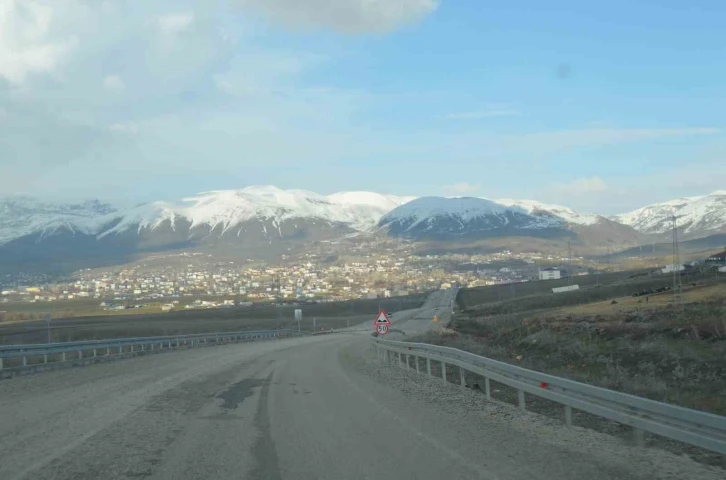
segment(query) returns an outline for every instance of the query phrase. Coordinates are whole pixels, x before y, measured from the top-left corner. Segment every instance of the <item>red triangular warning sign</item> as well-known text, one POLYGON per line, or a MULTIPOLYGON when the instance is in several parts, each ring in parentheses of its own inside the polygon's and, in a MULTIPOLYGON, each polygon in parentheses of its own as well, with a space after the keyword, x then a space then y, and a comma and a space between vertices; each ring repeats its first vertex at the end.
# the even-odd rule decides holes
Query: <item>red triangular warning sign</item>
POLYGON ((374 322, 376 324, 383 324, 390 325, 390 320, 384 310, 381 310, 376 318, 374 322))

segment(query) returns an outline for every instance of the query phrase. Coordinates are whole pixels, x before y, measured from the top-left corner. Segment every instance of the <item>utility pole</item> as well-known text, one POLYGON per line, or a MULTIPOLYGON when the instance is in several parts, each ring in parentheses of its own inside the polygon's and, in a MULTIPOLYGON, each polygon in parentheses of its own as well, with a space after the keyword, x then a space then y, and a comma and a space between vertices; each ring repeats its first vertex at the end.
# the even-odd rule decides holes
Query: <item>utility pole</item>
POLYGON ((568 240, 568 269, 569 285, 572 285, 572 277, 573 273, 572 268, 572 260, 571 245, 571 241, 568 240))
POLYGON ((275 279, 276 284, 272 288, 276 287, 277 307, 277 317, 278 329, 282 329, 282 309, 281 282, 279 273, 275 279))
POLYGON ((678 241, 677 222, 677 218, 674 214, 672 217, 672 237, 673 273, 673 299, 674 305, 678 305, 682 308, 682 285, 680 269, 680 261, 678 241))

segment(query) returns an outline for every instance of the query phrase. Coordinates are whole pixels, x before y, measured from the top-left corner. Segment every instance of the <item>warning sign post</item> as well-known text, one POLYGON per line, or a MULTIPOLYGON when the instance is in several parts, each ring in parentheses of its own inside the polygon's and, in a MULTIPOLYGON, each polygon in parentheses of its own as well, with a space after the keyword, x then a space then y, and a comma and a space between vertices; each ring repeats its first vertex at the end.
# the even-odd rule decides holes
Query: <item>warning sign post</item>
POLYGON ((391 322, 389 318, 384 310, 381 310, 374 321, 374 331, 379 335, 385 335, 389 332, 391 322))

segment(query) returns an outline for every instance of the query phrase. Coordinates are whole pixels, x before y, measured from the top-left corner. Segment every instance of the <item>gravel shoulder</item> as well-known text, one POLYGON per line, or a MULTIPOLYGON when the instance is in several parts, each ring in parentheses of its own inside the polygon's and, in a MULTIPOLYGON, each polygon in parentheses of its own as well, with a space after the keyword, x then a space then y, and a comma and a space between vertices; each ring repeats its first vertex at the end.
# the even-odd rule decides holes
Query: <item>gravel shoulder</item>
POLYGON ((383 364, 368 346, 349 347, 342 358, 346 367, 383 388, 397 389, 410 403, 410 410, 419 414, 426 412, 431 416, 427 421, 441 426, 442 432, 453 430, 458 433, 458 438, 446 443, 447 448, 462 449, 462 441, 475 442, 481 445, 480 456, 489 455, 486 444, 491 448, 491 439, 496 439, 496 444, 516 465, 526 465, 538 474, 530 478, 629 478, 681 480, 686 479, 713 480, 726 478, 726 472, 718 467, 700 464, 687 457, 652 448, 638 448, 627 441, 581 427, 566 427, 563 422, 530 412, 520 412, 515 406, 495 401, 489 402, 479 392, 444 383, 441 379, 431 379, 412 370, 383 364))

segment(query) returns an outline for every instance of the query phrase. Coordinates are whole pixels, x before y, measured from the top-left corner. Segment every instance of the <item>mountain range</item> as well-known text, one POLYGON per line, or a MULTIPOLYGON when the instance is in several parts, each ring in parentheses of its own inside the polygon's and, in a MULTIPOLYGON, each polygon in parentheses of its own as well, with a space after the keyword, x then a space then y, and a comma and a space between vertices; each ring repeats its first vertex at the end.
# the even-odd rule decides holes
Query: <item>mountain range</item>
POLYGON ((83 258, 90 265, 119 262, 139 253, 201 246, 253 252, 264 250, 279 252, 305 243, 374 233, 419 242, 444 242, 455 243, 513 238, 544 239, 549 242, 570 242, 582 249, 622 249, 669 238, 673 214, 677 217, 682 238, 693 239, 726 233, 726 190, 702 196, 682 198, 648 206, 624 214, 609 216, 577 212, 567 207, 526 200, 467 197, 408 197, 367 192, 343 192, 325 196, 303 190, 284 190, 268 185, 233 190, 212 191, 171 201, 156 201, 129 207, 116 206, 97 200, 74 202, 48 202, 29 197, 0 197, 0 263, 19 264, 30 262, 49 264, 71 258, 83 258))

